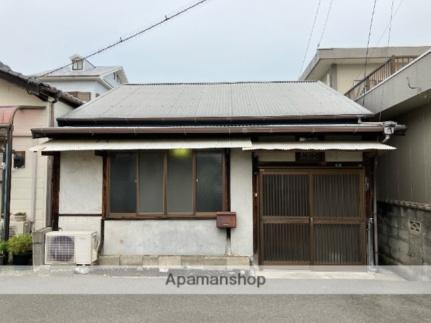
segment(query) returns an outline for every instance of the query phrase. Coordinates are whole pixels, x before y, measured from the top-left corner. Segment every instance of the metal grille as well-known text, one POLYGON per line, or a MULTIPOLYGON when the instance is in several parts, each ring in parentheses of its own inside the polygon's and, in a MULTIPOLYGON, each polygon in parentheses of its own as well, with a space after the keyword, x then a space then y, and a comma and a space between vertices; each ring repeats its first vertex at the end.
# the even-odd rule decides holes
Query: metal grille
POLYGON ((361 262, 361 252, 360 225, 346 224, 319 224, 314 226, 314 262, 320 264, 353 264, 361 262))
POLYGON ((263 216, 284 216, 288 217, 295 216, 308 216, 308 194, 309 186, 308 175, 267 175, 263 177, 263 193, 265 197, 263 200, 263 216))
POLYGON ((75 249, 74 238, 69 236, 47 236, 47 262, 68 263, 74 263, 75 249))
POLYGON ((323 174, 323 175, 314 175, 314 202, 314 216, 319 217, 355 217, 359 216, 359 175, 355 174, 323 174))
POLYGON ((310 233, 308 224, 264 224, 264 236, 266 237, 264 247, 265 260, 271 261, 307 262, 310 257, 309 253, 310 233))
POLYGON ((366 258, 364 200, 363 171, 358 169, 347 170, 343 169, 275 170, 261 170, 260 182, 260 255, 263 263, 270 264, 337 264, 341 265, 365 263, 366 258))

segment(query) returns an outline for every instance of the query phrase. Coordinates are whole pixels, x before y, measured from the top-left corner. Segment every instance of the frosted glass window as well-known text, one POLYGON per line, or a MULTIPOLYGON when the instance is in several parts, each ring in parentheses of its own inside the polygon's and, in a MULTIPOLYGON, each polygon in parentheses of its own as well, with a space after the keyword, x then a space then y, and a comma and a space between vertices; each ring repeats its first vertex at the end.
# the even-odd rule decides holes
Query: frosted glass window
POLYGON ((223 210, 223 188, 222 165, 223 160, 222 158, 222 154, 218 152, 201 152, 196 154, 196 158, 197 176, 196 180, 197 184, 197 199, 196 206, 198 212, 215 212, 223 210))
POLYGON ((186 154, 176 155, 174 150, 168 153, 168 175, 167 192, 167 211, 171 213, 187 212, 192 214, 193 210, 192 194, 193 196, 193 187, 192 154, 186 154))
POLYGON ((110 177, 110 208, 112 213, 136 213, 136 154, 132 153, 119 153, 112 156, 111 160, 110 177))
POLYGON ((163 213, 163 202, 164 198, 163 189, 163 168, 164 152, 158 151, 139 152, 139 168, 140 190, 139 194, 140 208, 139 212, 163 213))

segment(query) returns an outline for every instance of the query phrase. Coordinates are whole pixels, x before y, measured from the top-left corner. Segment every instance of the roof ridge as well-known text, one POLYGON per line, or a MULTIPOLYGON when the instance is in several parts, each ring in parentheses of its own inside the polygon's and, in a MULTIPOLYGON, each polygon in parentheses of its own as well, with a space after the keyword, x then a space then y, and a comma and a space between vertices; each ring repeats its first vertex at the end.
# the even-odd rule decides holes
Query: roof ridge
POLYGON ((138 83, 129 83, 123 84, 129 86, 142 86, 165 85, 220 85, 227 84, 225 85, 248 84, 275 84, 280 83, 278 84, 291 83, 316 83, 320 81, 314 80, 287 80, 285 81, 225 81, 203 82, 160 82, 138 83))

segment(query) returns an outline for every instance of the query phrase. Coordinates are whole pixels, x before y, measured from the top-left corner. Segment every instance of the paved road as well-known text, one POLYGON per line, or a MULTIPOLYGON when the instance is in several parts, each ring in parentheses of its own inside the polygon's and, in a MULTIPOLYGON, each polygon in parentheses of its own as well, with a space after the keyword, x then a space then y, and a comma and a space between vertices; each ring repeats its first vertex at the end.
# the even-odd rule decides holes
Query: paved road
POLYGON ((282 322, 344 322, 429 322, 431 315, 431 296, 351 296, 347 295, 337 296, 187 296, 126 296, 122 295, 102 296, 9 295, 1 295, 0 300, 0 322, 138 322, 167 322, 171 321, 180 322, 282 322))

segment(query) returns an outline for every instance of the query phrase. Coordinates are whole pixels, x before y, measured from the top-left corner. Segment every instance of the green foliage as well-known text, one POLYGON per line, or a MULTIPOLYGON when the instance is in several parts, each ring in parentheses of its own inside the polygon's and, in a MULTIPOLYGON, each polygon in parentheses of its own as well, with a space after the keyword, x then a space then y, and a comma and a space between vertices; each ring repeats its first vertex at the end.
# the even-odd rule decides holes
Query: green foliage
POLYGON ((8 246, 8 251, 13 254, 16 255, 25 254, 31 251, 32 249, 32 238, 30 234, 23 234, 21 235, 17 235, 9 239, 7 246, 8 246))
POLYGON ((5 241, 0 241, 0 255, 4 254, 8 249, 8 243, 5 241))

